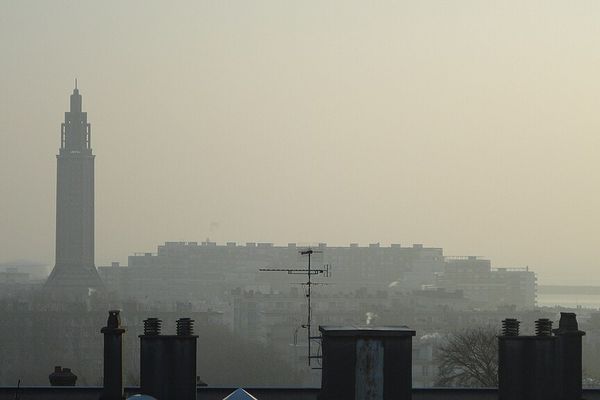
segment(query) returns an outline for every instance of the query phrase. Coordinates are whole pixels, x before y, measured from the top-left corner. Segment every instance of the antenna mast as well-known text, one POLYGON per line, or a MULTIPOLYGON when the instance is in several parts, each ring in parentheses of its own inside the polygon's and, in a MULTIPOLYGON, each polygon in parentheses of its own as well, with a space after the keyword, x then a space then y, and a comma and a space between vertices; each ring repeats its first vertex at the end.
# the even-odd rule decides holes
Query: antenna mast
POLYGON ((316 283, 312 281, 312 276, 321 274, 325 277, 330 277, 330 265, 326 264, 319 268, 312 268, 311 260, 311 256, 316 253, 321 253, 320 251, 316 251, 309 248, 308 249, 299 251, 300 255, 308 257, 307 265, 307 269, 281 268, 260 268, 259 271, 264 272, 286 272, 291 275, 307 275, 307 282, 302 284, 307 287, 306 295, 307 301, 307 314, 306 323, 301 325, 301 327, 307 329, 308 361, 309 368, 311 365, 311 360, 315 358, 321 358, 321 355, 312 355, 311 350, 311 342, 314 340, 321 340, 320 336, 311 336, 312 316, 312 306, 311 302, 312 286, 315 285, 321 285, 324 283, 316 283))

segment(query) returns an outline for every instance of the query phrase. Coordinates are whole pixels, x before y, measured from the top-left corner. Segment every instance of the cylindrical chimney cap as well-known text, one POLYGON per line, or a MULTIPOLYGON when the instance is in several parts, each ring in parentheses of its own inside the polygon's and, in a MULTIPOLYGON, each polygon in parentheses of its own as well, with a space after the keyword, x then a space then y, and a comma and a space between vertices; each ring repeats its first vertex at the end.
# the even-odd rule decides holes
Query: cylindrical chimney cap
POLYGON ((535 328, 536 336, 551 336, 552 334, 552 321, 546 318, 542 318, 535 321, 535 328))
POLYGON ((502 321, 502 335, 505 336, 519 336, 519 329, 520 321, 514 318, 507 318, 502 321))
POLYGON ((156 336, 161 334, 161 330, 162 322, 160 319, 152 317, 153 318, 148 318, 142 322, 144 322, 144 335, 149 336, 156 336))
POLYGON ((119 328, 121 323, 120 318, 120 310, 110 310, 109 312, 109 316, 107 322, 107 327, 110 328, 119 328))
POLYGON ((193 335, 193 326, 194 320, 193 320, 189 318, 181 318, 176 321, 176 332, 177 336, 189 336, 193 335))
POLYGON ((110 310, 106 325, 105 327, 101 328, 101 333, 111 335, 121 335, 126 331, 121 326, 120 314, 120 310, 110 310))
POLYGON ((559 321, 559 327, 552 332, 557 335, 569 335, 584 336, 585 332, 578 329, 578 324, 576 318, 576 314, 567 312, 561 312, 561 317, 559 321))
POLYGON ((577 331, 578 329, 578 324, 576 319, 576 315, 575 313, 565 312, 561 312, 561 316, 559 322, 559 329, 563 331, 577 331))

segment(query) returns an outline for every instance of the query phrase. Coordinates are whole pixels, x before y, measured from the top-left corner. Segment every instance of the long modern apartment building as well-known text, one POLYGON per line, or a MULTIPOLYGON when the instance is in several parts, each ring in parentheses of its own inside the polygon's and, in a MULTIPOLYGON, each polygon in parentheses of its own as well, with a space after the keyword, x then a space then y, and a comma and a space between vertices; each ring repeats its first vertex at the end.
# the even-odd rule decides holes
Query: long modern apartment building
MULTIPOLYGON (((259 272, 260 268, 301 269, 307 268, 308 259, 299 253, 307 248, 293 243, 281 246, 270 243, 246 243, 242 245, 230 242, 222 245, 212 242, 169 242, 159 246, 156 253, 139 253, 129 257, 128 267, 120 267, 116 262, 113 266, 99 268, 108 286, 137 297, 152 296, 156 299, 167 293, 175 293, 183 298, 196 298, 200 295, 214 296, 235 288, 268 292, 289 290, 290 284, 303 283, 307 277, 302 275, 290 275, 283 272, 259 272)), ((315 280, 332 284, 326 291, 352 291, 360 288, 379 289, 392 287, 415 289, 432 282, 436 274, 443 272, 444 264, 443 249, 431 248, 417 244, 407 247, 396 244, 389 246, 371 245, 328 246, 324 242, 310 248, 314 251, 311 261, 312 268, 327 269, 330 273, 315 276, 315 280)))
MULTIPOLYGON (((270 243, 233 243, 220 244, 208 242, 168 242, 158 246, 157 253, 138 253, 129 257, 128 266, 124 267, 116 263, 109 267, 100 267, 100 273, 108 287, 126 297, 157 302, 210 302, 216 299, 227 299, 231 290, 238 289, 265 293, 288 292, 293 285, 305 283, 306 275, 285 273, 285 271, 261 272, 260 269, 305 269, 309 260, 300 253, 307 248, 293 243, 281 246, 270 243)), ((532 271, 491 270, 491 262, 470 257, 458 259, 445 259, 442 248, 428 247, 418 244, 408 246, 371 244, 363 246, 354 243, 347 246, 331 246, 321 243, 312 247, 311 269, 328 269, 329 274, 318 274, 313 277, 316 282, 328 284, 318 288, 321 293, 349 293, 361 289, 409 292, 434 287, 442 287, 452 290, 463 290, 466 297, 475 296, 477 300, 485 298, 484 294, 490 291, 495 293, 508 290, 506 298, 518 301, 517 307, 533 307, 535 303, 535 275, 532 271)), ((498 295, 487 296, 492 301, 498 300, 498 295)))

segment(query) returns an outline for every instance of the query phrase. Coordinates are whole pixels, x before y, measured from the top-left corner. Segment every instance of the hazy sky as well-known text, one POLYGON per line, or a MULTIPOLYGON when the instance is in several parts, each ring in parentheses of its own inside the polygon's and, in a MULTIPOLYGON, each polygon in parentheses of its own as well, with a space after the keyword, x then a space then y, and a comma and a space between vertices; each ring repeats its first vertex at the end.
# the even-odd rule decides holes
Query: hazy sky
POLYGON ((0 1, 0 262, 21 259, 54 263, 56 158, 61 126, 76 76, 92 128, 92 144, 96 157, 96 265, 104 265, 139 251, 152 251, 163 241, 238 241, 358 243, 415 243, 444 248, 446 255, 479 255, 491 258, 495 266, 530 266, 539 273, 540 283, 600 283, 600 154, 600 1, 285 1, 47 1, 0 1))

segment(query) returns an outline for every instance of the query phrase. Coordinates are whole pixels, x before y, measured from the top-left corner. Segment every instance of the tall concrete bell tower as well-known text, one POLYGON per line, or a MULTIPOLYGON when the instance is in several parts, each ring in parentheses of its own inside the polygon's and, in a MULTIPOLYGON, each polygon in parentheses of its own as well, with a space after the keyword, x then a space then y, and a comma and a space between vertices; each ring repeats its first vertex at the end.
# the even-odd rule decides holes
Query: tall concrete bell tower
POLYGON ((91 146, 91 125, 87 121, 87 113, 82 111, 82 97, 78 90, 76 81, 74 90, 70 97, 70 110, 65 113, 65 121, 61 126, 61 139, 59 153, 57 157, 56 240, 56 264, 45 285, 45 289, 50 289, 53 293, 79 297, 89 295, 90 291, 102 288, 103 284, 94 265, 94 157, 91 146))

